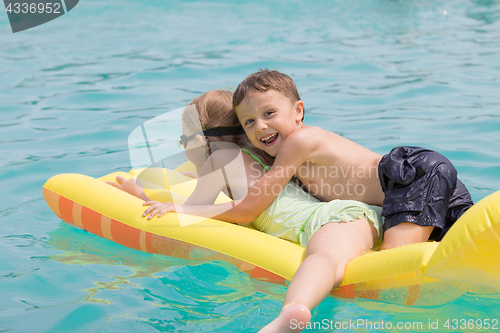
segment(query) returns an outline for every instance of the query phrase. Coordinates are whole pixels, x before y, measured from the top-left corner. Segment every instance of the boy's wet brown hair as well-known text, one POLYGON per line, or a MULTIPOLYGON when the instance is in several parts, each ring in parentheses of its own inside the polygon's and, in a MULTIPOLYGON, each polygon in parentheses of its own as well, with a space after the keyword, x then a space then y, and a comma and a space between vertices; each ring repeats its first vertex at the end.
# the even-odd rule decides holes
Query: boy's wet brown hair
MULTIPOLYGON (((261 92, 265 92, 272 89, 282 93, 293 102, 301 100, 295 84, 291 77, 283 73, 274 70, 262 69, 260 71, 252 74, 243 80, 238 86, 234 92, 232 102, 233 108, 237 107, 250 93, 258 91, 261 92)), ((303 121, 304 116, 302 118, 303 121)))

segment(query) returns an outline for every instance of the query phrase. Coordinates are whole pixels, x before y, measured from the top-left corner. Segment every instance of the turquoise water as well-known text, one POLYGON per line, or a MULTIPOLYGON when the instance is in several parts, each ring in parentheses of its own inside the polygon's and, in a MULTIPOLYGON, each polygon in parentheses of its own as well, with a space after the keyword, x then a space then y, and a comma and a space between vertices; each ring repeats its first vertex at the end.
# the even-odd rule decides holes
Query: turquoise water
MULTIPOLYGON (((278 314, 286 288, 253 280, 224 262, 186 261, 137 252, 63 224, 46 206, 41 191, 43 183, 54 174, 70 172, 99 176, 118 170, 129 171, 127 136, 144 121, 184 105, 197 95, 215 88, 233 89, 244 77, 262 67, 278 69, 294 77, 306 107, 306 123, 334 131, 381 154, 400 144, 419 145, 438 150, 452 160, 476 201, 500 188, 500 1, 316 1, 240 2, 232 1, 102 1, 82 0, 70 13, 44 25, 12 35, 6 13, 0 13, 0 332, 190 332, 195 331, 254 332, 278 314)), ((368 301, 350 301, 328 298, 314 312, 314 321, 361 319, 390 322, 424 322, 424 332, 429 320, 443 324, 446 319, 500 319, 499 296, 468 294, 442 307, 413 308, 368 301)), ((346 329, 341 332, 381 330, 346 329)), ((440 327, 442 332, 456 331, 440 327)))

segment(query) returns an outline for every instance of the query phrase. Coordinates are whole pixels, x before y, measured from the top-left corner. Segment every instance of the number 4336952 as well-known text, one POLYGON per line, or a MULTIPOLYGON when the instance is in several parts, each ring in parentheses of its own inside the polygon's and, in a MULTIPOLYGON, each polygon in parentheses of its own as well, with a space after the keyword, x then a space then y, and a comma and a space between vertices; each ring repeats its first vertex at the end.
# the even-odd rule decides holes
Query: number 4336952
POLYGON ((13 13, 17 14, 22 13, 26 14, 29 13, 45 13, 49 14, 51 13, 60 14, 61 7, 61 3, 37 3, 39 4, 34 3, 28 4, 30 3, 9 3, 5 10, 9 13, 13 13))

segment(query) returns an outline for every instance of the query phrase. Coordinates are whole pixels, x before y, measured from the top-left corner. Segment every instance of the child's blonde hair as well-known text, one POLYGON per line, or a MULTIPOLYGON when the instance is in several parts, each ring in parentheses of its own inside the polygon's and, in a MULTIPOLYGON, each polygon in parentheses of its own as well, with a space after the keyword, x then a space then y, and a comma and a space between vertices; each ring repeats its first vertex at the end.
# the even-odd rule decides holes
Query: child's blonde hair
MULTIPOLYGON (((226 90, 212 90, 193 99, 189 105, 195 105, 197 109, 197 113, 184 113, 182 119, 184 124, 190 128, 199 130, 200 123, 203 130, 221 127, 242 127, 232 106, 233 93, 226 90)), ((206 137, 207 142, 229 142, 237 144, 240 148, 245 148, 252 151, 261 153, 262 152, 253 146, 245 133, 234 135, 213 136, 206 137)))

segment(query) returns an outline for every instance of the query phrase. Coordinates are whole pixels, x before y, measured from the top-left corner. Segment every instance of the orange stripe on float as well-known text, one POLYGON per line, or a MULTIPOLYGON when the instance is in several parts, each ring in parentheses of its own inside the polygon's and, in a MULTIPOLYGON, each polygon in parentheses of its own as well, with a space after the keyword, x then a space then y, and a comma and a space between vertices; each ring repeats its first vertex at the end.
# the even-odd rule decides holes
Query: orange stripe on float
POLYGON ((75 203, 74 203, 72 212, 73 222, 76 225, 83 228, 82 215, 82 205, 75 203))
POLYGON ((335 296, 343 298, 351 298, 351 299, 355 298, 354 285, 355 284, 350 284, 348 285, 344 285, 337 288, 331 291, 330 294, 333 296, 335 296))
POLYGON ((46 202, 49 207, 56 215, 60 217, 61 216, 59 206, 59 201, 60 195, 57 194, 50 190, 46 188, 43 188, 43 195, 46 202))
POLYGON ((117 243, 130 248, 138 250, 141 250, 140 241, 140 234, 141 230, 127 225, 116 220, 112 220, 111 227, 112 234, 113 236, 113 240, 117 243))
POLYGON ((83 228, 92 233, 98 235, 102 237, 103 235, 102 236, 101 217, 103 215, 92 210, 87 207, 83 206, 81 217, 82 215, 82 220, 83 228))
POLYGON ((103 215, 101 217, 101 227, 102 237, 107 238, 105 239, 113 240, 113 238, 111 230, 111 218, 110 218, 103 215))
POLYGON ((420 287, 417 283, 417 285, 410 285, 408 288, 408 292, 406 300, 404 304, 404 305, 409 306, 413 305, 415 301, 419 298, 420 294, 420 287))
POLYGON ((262 279, 273 281, 282 281, 286 280, 282 277, 274 273, 262 268, 258 266, 254 266, 256 267, 251 271, 249 275, 251 278, 262 279))
POLYGON ((73 222, 73 206, 74 202, 60 195, 59 204, 60 215, 63 220, 69 222, 73 222))

